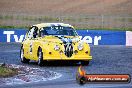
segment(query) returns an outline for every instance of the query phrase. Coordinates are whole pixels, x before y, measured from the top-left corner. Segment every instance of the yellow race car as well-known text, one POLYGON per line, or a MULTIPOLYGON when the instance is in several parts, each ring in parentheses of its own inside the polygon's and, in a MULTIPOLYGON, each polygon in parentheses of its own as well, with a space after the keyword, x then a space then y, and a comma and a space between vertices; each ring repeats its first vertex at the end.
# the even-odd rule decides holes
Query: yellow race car
POLYGON ((90 56, 90 48, 88 44, 80 39, 78 35, 73 26, 69 25, 70 24, 58 23, 40 23, 42 24, 38 24, 31 26, 29 30, 26 34, 26 36, 23 42, 22 43, 20 53, 21 62, 26 63, 27 63, 31 60, 33 60, 37 61, 40 66, 44 64, 44 61, 50 61, 61 60, 65 60, 70 62, 73 61, 77 62, 81 62, 82 65, 88 65, 90 60, 92 59, 92 56, 90 56))

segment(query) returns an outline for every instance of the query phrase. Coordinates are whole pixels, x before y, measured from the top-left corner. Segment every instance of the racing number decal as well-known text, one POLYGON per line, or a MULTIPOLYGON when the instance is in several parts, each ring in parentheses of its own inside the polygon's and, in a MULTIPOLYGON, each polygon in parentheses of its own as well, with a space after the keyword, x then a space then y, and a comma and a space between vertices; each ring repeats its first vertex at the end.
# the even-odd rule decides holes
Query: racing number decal
POLYGON ((32 55, 32 41, 30 44, 29 50, 32 55))
POLYGON ((72 47, 71 47, 70 43, 65 44, 67 45, 65 50, 70 52, 70 51, 72 47))

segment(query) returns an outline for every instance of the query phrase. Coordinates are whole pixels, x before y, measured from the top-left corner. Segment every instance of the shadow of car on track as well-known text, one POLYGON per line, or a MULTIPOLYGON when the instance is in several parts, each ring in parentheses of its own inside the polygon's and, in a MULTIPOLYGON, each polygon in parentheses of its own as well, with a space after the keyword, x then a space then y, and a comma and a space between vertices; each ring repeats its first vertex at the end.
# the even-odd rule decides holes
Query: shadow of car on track
MULTIPOLYGON (((51 67, 56 66, 54 67, 59 67, 62 66, 60 67, 71 66, 80 66, 81 64, 81 62, 77 62, 76 64, 76 62, 64 61, 45 61, 41 67, 45 67, 46 66, 51 67)), ((33 61, 31 61, 27 64, 30 65, 38 65, 37 62, 33 61)), ((82 65, 85 66, 90 66, 88 65, 82 65)))

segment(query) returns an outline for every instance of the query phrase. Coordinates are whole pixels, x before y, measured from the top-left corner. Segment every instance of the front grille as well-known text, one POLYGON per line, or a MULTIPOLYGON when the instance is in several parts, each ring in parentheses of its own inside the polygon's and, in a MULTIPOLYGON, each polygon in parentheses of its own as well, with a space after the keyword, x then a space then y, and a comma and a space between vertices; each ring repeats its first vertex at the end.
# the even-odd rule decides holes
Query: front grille
POLYGON ((65 54, 67 57, 71 57, 73 53, 73 48, 72 43, 66 43, 64 46, 65 50, 65 54))

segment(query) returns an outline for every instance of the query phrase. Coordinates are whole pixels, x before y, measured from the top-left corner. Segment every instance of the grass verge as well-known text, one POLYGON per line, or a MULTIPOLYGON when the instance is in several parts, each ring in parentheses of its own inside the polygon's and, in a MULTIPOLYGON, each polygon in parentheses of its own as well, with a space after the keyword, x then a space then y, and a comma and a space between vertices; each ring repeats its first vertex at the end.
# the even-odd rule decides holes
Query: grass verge
MULTIPOLYGON (((75 27, 76 30, 107 30, 120 31, 132 31, 132 28, 85 28, 79 27, 75 27)), ((28 29, 30 27, 28 26, 4 26, 0 25, 0 28, 3 29, 28 29)))
POLYGON ((19 29, 24 28, 28 28, 28 26, 6 26, 0 25, 0 28, 5 29, 14 29, 19 28, 17 29, 21 28, 19 29))
POLYGON ((118 31, 132 31, 132 28, 76 28, 74 29, 81 30, 105 30, 118 31))
POLYGON ((17 70, 13 68, 9 68, 2 66, 0 66, 0 78, 12 77, 13 76, 18 74, 18 71, 17 70))

